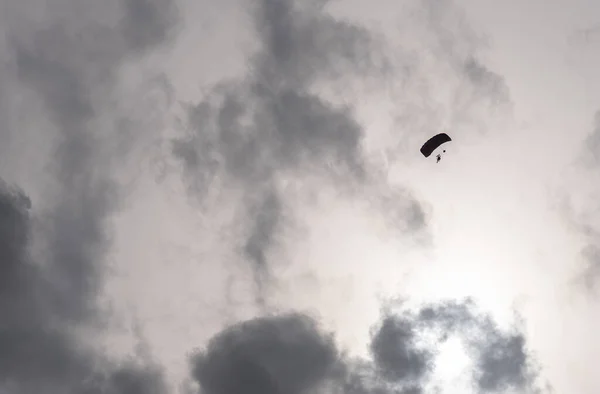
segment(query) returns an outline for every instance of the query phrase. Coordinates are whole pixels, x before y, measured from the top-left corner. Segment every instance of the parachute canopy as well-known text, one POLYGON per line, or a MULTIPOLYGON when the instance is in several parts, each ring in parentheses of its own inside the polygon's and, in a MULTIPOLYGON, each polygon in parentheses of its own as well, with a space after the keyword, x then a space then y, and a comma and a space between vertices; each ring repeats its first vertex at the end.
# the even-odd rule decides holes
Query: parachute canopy
POLYGON ((434 136, 424 143, 420 150, 420 151, 425 157, 429 157, 433 152, 436 149, 441 145, 452 140, 446 133, 441 133, 434 136))

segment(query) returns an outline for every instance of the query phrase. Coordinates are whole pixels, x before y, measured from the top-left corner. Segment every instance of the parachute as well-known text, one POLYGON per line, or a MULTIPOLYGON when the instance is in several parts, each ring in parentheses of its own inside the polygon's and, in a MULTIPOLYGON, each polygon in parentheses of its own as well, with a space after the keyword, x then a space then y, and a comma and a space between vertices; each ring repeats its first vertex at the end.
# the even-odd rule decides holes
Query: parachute
MULTIPOLYGON (((445 133, 441 133, 434 136, 424 143, 422 147, 421 146, 420 151, 425 157, 429 157, 440 145, 453 140, 445 133)), ((439 156, 438 159, 439 162, 439 156)))

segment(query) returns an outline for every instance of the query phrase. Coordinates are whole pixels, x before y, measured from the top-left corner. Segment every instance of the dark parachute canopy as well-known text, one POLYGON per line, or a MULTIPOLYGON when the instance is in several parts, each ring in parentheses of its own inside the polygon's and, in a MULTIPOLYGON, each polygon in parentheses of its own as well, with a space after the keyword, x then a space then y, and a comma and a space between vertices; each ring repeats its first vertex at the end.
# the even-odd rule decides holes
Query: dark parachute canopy
POLYGON ((446 133, 441 133, 434 136, 424 143, 420 150, 425 157, 429 157, 433 152, 436 149, 441 145, 452 140, 446 133))

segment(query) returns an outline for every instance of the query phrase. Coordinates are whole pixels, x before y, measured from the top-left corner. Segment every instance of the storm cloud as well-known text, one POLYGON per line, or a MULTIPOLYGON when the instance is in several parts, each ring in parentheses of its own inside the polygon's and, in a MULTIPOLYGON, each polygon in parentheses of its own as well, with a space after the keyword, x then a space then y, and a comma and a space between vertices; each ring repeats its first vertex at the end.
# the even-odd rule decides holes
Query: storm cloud
POLYGON ((65 1, 44 2, 42 15, 35 13, 43 4, 33 1, 3 4, 2 29, 6 40, 1 53, 4 64, 0 80, 7 82, 2 90, 2 130, 3 176, 18 174, 25 162, 11 153, 11 148, 23 132, 36 135, 39 141, 47 141, 48 157, 44 164, 44 181, 37 184, 36 195, 44 200, 31 200, 19 187, 3 182, 1 190, 1 271, 0 388, 13 393, 159 393, 165 390, 160 371, 147 360, 119 363, 95 352, 93 341, 84 340, 78 332, 92 333, 101 328, 105 318, 96 301, 104 279, 104 260, 111 240, 107 222, 118 209, 119 185, 111 178, 110 167, 117 158, 109 148, 123 116, 106 105, 114 93, 120 66, 149 48, 161 44, 168 37, 177 17, 171 3, 135 0, 106 2, 96 5, 65 1), (31 120, 37 122, 38 130, 29 129, 31 120), (24 111, 26 118, 18 118, 24 111))
POLYGON ((449 302, 424 306, 417 311, 408 309, 382 312, 381 320, 373 327, 369 348, 371 357, 364 359, 351 358, 336 346, 334 333, 326 333, 312 317, 296 313, 258 318, 234 324, 214 336, 203 350, 198 352, 192 359, 192 374, 202 391, 208 394, 234 394, 243 392, 298 393, 315 391, 350 393, 422 393, 437 389, 432 378, 439 346, 450 337, 457 336, 463 340, 474 366, 471 372, 471 389, 478 393, 500 393, 510 389, 520 392, 534 392, 538 386, 535 358, 527 349, 524 336, 515 327, 510 331, 499 329, 486 314, 480 313, 472 301, 465 302, 449 302))

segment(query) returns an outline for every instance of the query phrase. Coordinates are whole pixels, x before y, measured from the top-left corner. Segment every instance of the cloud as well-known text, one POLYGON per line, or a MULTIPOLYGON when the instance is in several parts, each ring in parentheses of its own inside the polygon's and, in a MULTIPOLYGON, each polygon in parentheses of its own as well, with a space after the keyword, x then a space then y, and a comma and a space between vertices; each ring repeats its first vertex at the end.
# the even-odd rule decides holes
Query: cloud
MULTIPOLYGON (((255 276, 255 281, 259 289, 258 293, 260 298, 265 293, 262 289, 268 279, 269 274, 267 264, 266 250, 273 241, 278 229, 279 219, 282 215, 281 210, 281 201, 277 195, 273 194, 260 199, 259 203, 260 205, 256 207, 256 211, 253 215, 256 219, 254 226, 251 230, 244 249, 249 259, 257 265, 252 270, 255 276)), ((259 302, 264 305, 264 299, 259 299, 259 302)))
MULTIPOLYGON (((98 329, 106 317, 96 304, 105 273, 103 265, 110 239, 107 222, 118 208, 119 188, 108 171, 115 157, 108 142, 115 133, 121 115, 107 105, 115 91, 119 68, 130 58, 166 40, 175 21, 171 2, 135 1, 87 3, 66 1, 45 3, 42 18, 32 11, 41 9, 37 1, 24 1, 4 8, 2 31, 7 39, 0 56, 10 66, 1 68, 3 81, 14 79, 1 94, 0 103, 27 111, 27 119, 35 119, 41 130, 35 130, 38 141, 50 141, 44 181, 38 183, 43 201, 32 200, 17 188, 3 184, 0 190, 0 248, 2 278, 0 282, 0 366, 0 390, 15 393, 154 393, 165 392, 160 370, 146 360, 118 364, 93 350, 94 343, 75 334, 81 331, 98 329)), ((18 115, 3 108, 10 120, 3 119, 2 135, 11 143, 22 132, 18 115)))
POLYGON ((598 207, 597 201, 599 194, 596 182, 589 182, 597 177, 600 153, 600 110, 594 114, 590 133, 582 140, 581 149, 573 167, 574 172, 570 174, 571 183, 565 186, 563 201, 563 215, 567 224, 573 227, 583 238, 583 245, 581 249, 581 261, 584 265, 580 265, 575 274, 574 283, 592 293, 596 290, 598 281, 600 277, 600 230, 596 223, 598 207), (575 187, 578 193, 574 193, 575 187))
POLYGON ((125 11, 120 23, 122 34, 126 41, 128 48, 135 51, 143 50, 161 45, 165 42, 168 41, 177 25, 178 16, 173 2, 169 1, 147 0, 122 0, 122 7, 125 11))
POLYGON ((72 301, 66 305, 62 294, 65 290, 57 286, 52 277, 62 274, 74 281, 81 280, 68 270, 81 270, 87 267, 71 267, 49 261, 44 265, 30 259, 29 254, 33 223, 27 198, 20 190, 3 185, 0 191, 0 256, 2 256, 0 290, 0 313, 2 320, 0 337, 0 390, 15 393, 33 393, 43 391, 49 393, 158 393, 160 385, 155 383, 161 375, 153 371, 152 366, 141 368, 132 362, 120 367, 101 356, 92 354, 90 344, 78 342, 73 335, 73 321, 65 319, 65 308, 79 309, 78 302, 84 302, 90 294, 85 294, 88 289, 76 283, 67 283, 72 301))
POLYGON ((234 325, 216 336, 209 342, 206 352, 197 354, 193 361, 193 376, 206 392, 212 394, 233 394, 241 392, 273 394, 280 393, 303 393, 312 389, 335 370, 338 357, 333 341, 319 331, 314 321, 304 315, 290 314, 272 317, 264 317, 234 325))
POLYGON ((133 363, 123 366, 107 374, 97 376, 82 387, 80 392, 86 394, 160 394, 167 393, 167 389, 164 382, 161 370, 157 367, 153 365, 138 365, 133 363))
POLYGON ((581 275, 578 282, 584 285, 588 290, 593 291, 596 289, 597 283, 600 278, 600 242, 596 237, 590 241, 592 243, 583 248, 582 253, 584 259, 585 265, 579 274, 581 275))
POLYGON ((590 165, 594 166, 599 164, 600 148, 600 110, 595 113, 593 121, 593 126, 591 132, 588 136, 584 141, 583 146, 583 150, 582 154, 584 163, 590 165))
POLYGON ((482 92, 481 96, 489 97, 497 103, 502 104, 510 103, 510 95, 505 80, 499 75, 491 71, 478 60, 474 58, 470 58, 465 62, 464 69, 465 73, 473 84, 475 88, 480 89, 482 92))
POLYGON ((417 336, 413 322, 405 318, 394 316, 386 316, 372 339, 371 345, 371 349, 376 367, 384 378, 388 381, 394 382, 409 379, 418 381, 424 376, 430 367, 432 355, 426 351, 416 348, 415 341, 417 336))
POLYGON ((198 351, 192 359, 192 374, 202 391, 208 394, 231 394, 240 392, 295 393, 324 390, 333 392, 366 393, 416 393, 427 392, 435 387, 432 379, 439 345, 452 336, 460 336, 465 343, 474 366, 471 372, 471 389, 478 393, 495 393, 510 389, 520 392, 532 392, 536 390, 536 377, 532 356, 525 349, 525 337, 519 332, 502 331, 488 317, 478 312, 471 300, 463 303, 450 302, 424 306, 417 311, 405 310, 384 311, 379 322, 374 326, 370 342, 370 359, 353 359, 336 348, 333 335, 322 331, 316 321, 308 316, 296 313, 257 318, 233 325, 214 336, 204 350, 198 351))
POLYGON ((525 337, 521 334, 505 334, 498 332, 497 328, 492 327, 484 340, 478 346, 479 355, 477 361, 477 384, 484 392, 498 392, 510 387, 522 389, 528 386, 528 378, 527 356, 525 348, 525 337))
POLYGON ((228 193, 229 203, 242 205, 238 223, 243 223, 246 240, 239 242, 256 282, 257 302, 263 306, 266 295, 266 282, 273 283, 267 255, 278 243, 272 232, 281 232, 296 220, 281 185, 292 179, 302 183, 314 193, 326 184, 331 184, 348 195, 373 200, 379 212, 387 199, 395 199, 396 207, 393 225, 403 228, 403 223, 409 223, 411 230, 424 228, 424 216, 417 200, 403 191, 386 190, 382 175, 373 169, 362 148, 364 132, 349 105, 335 105, 314 91, 321 83, 351 76, 382 72, 375 50, 375 41, 365 29, 334 18, 323 10, 322 4, 264 0, 256 3, 251 9, 259 45, 258 51, 250 56, 247 75, 238 80, 224 81, 213 88, 200 101, 189 108, 187 115, 187 127, 183 135, 173 140, 173 153, 183 166, 184 177, 195 199, 204 201, 210 193, 228 193), (237 199, 228 191, 243 189, 245 194, 237 199))

